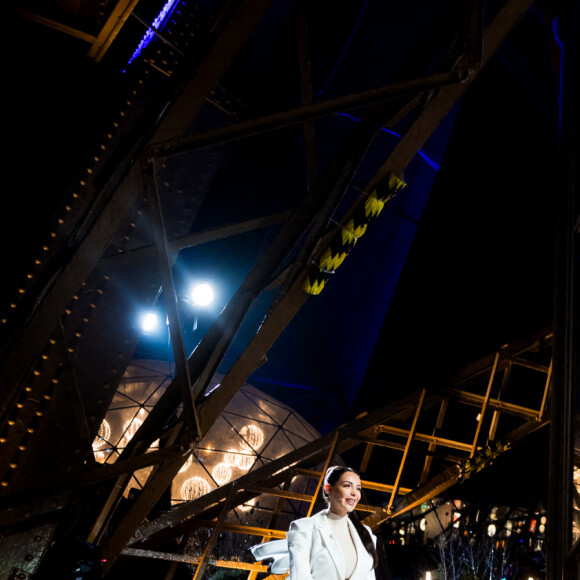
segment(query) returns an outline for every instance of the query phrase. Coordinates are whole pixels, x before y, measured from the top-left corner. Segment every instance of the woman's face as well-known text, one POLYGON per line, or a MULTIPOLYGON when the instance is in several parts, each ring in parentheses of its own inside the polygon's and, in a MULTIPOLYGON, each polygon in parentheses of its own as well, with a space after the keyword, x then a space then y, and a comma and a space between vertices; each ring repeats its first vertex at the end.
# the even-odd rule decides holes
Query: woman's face
POLYGON ((344 516, 354 510, 361 497, 361 484, 359 476, 355 473, 347 471, 343 473, 338 481, 333 485, 326 484, 325 489, 329 499, 329 505, 330 511, 340 516, 344 516))

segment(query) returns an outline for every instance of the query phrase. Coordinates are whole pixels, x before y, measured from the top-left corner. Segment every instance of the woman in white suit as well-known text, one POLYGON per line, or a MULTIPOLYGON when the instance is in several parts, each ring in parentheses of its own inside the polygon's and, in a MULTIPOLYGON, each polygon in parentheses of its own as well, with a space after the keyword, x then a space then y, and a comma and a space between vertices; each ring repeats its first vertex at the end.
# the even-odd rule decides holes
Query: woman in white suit
POLYGON ((310 517, 297 520, 291 523, 287 536, 290 559, 290 580, 376 580, 374 569, 377 565, 376 538, 368 527, 363 525, 355 514, 351 517, 361 496, 361 483, 358 474, 349 467, 335 466, 328 469, 324 481, 323 492, 328 508, 310 517))

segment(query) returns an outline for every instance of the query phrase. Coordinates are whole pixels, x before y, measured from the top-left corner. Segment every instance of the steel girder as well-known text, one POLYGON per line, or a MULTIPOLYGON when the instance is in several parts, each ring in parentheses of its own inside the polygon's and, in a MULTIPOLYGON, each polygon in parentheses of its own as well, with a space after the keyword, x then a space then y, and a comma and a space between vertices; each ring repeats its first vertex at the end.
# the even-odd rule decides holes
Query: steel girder
MULTIPOLYGON (((164 139, 187 130, 197 116, 210 91, 238 52, 268 4, 253 4, 251 10, 245 10, 242 2, 238 11, 208 46, 206 60, 200 62, 186 84, 178 75, 134 118, 128 120, 128 128, 118 136, 123 146, 109 153, 106 148, 72 191, 69 202, 58 219, 42 260, 37 260, 37 270, 22 287, 20 301, 15 303, 5 322, 1 371, 3 424, 7 437, 3 459, 10 462, 26 437, 61 421, 47 420, 48 408, 62 410, 67 404, 51 404, 54 397, 67 397, 63 389, 56 388, 68 366, 75 370, 68 382, 73 392, 81 384, 81 408, 76 411, 90 441, 94 437, 134 348, 138 336, 131 316, 135 302, 152 303, 158 294, 161 280, 155 262, 132 253, 128 259, 122 254, 136 248, 153 244, 140 155, 150 140, 164 139), (219 66, 209 69, 204 63, 215 61, 219 51, 219 66), (173 107, 167 111, 167 99, 173 100, 173 107)), ((206 177, 200 180, 194 196, 183 196, 177 188, 183 172, 169 161, 160 169, 157 179, 166 179, 169 173, 176 188, 165 202, 171 208, 168 226, 173 238, 185 235, 189 230, 223 152, 202 153, 196 168, 206 177)), ((65 437, 64 464, 75 468, 84 465, 84 452, 65 448, 76 438, 65 437), (71 457, 79 458, 80 463, 71 461, 71 457)), ((29 478, 20 462, 17 469, 10 468, 10 483, 22 472, 21 483, 29 478)), ((191 76, 191 62, 185 62, 187 78, 191 76)), ((26 443, 27 454, 32 448, 26 443)))
MULTIPOLYGON (((219 81, 270 3, 240 2, 230 18, 216 27, 205 43, 205 57, 193 64, 193 78, 177 75, 137 119, 139 131, 130 123, 124 135, 125 148, 95 158, 95 164, 72 191, 70 204, 66 204, 28 286, 23 287, 21 304, 15 303, 2 353, 3 425, 3 493, 9 504, 18 505, 37 484, 34 477, 42 466, 55 477, 45 482, 42 494, 52 498, 52 513, 68 504, 54 493, 80 481, 75 473, 89 468, 99 471, 91 456, 91 444, 136 342, 135 333, 127 316, 127 290, 151 302, 157 294, 161 278, 156 264, 151 264, 140 249, 154 244, 149 231, 149 211, 142 168, 161 144, 180 137, 198 117, 211 88, 219 81), (63 422, 76 433, 54 431, 54 425, 63 422), (107 349, 94 348, 106 336, 107 349)), ((316 191, 292 217, 284 234, 246 283, 190 362, 193 403, 200 397, 252 300, 280 273, 275 271, 297 238, 308 232, 307 242, 268 319, 224 381, 218 394, 204 401, 200 430, 205 430, 217 418, 244 378, 262 361, 267 350, 306 299, 298 285, 308 260, 322 251, 332 233, 325 230, 327 220, 360 160, 352 151, 365 143, 392 117, 392 108, 376 105, 358 136, 359 141, 346 154, 349 164, 336 160, 342 171, 321 177, 316 191)), ((146 425, 114 472, 130 472, 138 463, 161 461, 141 504, 119 527, 119 541, 107 547, 114 559, 163 492, 173 470, 178 469, 193 438, 178 426, 166 434, 168 448, 153 458, 140 458, 148 439, 159 435, 159 423, 149 433, 146 425)), ((402 175, 409 162, 474 79, 477 69, 471 54, 458 67, 471 71, 467 79, 461 71, 435 80, 441 84, 460 79, 461 84, 441 89, 425 108, 366 189, 364 198, 391 172, 402 175)), ((483 65, 529 6, 530 2, 511 0, 486 30, 483 65)), ((169 242, 186 234, 210 181, 200 183, 198 201, 171 199, 169 242), (176 218, 185 210, 189 218, 184 224, 176 218)), ((110 493, 97 500, 103 514, 94 521, 108 522, 116 501, 110 493)), ((180 173, 172 159, 159 160, 164 164, 154 180, 180 173)), ((164 410, 155 411, 160 423, 182 398, 178 393, 164 410)), ((434 89, 433 78, 415 84, 417 92, 434 89)), ((317 117, 321 111, 310 111, 306 105, 299 122, 317 117)), ((214 152, 208 152, 206 162, 210 170, 220 161, 214 152)), ((175 256, 168 251, 160 265, 170 265, 175 256)), ((381 98, 394 96, 391 88, 381 98)))

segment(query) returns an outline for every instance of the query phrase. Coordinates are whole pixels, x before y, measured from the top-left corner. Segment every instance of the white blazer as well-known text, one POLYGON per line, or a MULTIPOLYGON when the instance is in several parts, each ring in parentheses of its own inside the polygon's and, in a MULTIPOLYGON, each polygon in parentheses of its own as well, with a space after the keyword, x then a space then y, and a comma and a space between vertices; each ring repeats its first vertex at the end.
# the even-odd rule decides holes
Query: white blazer
MULTIPOLYGON (((346 580, 344 559, 339 542, 334 534, 326 516, 327 510, 323 510, 311 517, 299 519, 291 523, 287 536, 290 559, 290 580, 346 580)), ((348 519, 348 523, 357 553, 357 565, 349 580, 376 580, 373 564, 373 559, 364 546, 357 531, 352 522, 348 519)), ((376 538, 366 525, 370 533, 376 547, 376 538)))

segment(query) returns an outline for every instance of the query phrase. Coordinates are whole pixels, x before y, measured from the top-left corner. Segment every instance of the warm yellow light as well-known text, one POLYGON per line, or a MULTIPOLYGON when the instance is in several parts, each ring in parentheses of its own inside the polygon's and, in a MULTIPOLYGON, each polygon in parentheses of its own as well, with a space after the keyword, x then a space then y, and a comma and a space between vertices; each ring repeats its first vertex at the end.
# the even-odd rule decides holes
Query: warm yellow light
POLYGON ((212 490, 208 482, 204 479, 198 476, 195 476, 185 481, 181 487, 181 491, 182 499, 190 501, 202 496, 212 490))
POLYGON ((238 458, 238 452, 234 449, 230 449, 224 456, 224 463, 225 463, 231 466, 237 466, 238 458))
POLYGON ((242 451, 237 456, 237 460, 236 464, 239 469, 246 471, 250 469, 254 463, 256 459, 256 455, 252 451, 252 450, 245 442, 242 446, 242 451))
POLYGON ((212 471, 212 475, 214 479, 218 485, 223 485, 229 481, 232 476, 232 471, 230 466, 226 463, 221 463, 216 465, 212 471))
POLYGON ((106 463, 109 456, 110 448, 94 452, 95 458, 95 460, 99 463, 106 463))
POLYGON ((232 467, 235 467, 245 471, 251 468, 256 458, 256 457, 248 443, 242 442, 240 446, 240 450, 230 449, 228 451, 224 456, 224 463, 232 467))
POLYGON ((184 464, 179 471, 179 473, 183 473, 189 469, 191 467, 193 459, 193 455, 190 455, 184 464))
POLYGON ((240 431, 240 436, 249 444, 252 449, 257 450, 263 445, 264 439, 264 434, 262 430, 257 425, 253 424, 248 424, 243 427, 240 431))
POLYGON ((123 428, 124 435, 123 439, 127 442, 131 440, 142 424, 141 420, 137 418, 134 418, 124 423, 123 428))
POLYGON ((107 420, 103 420, 99 428, 97 436, 93 442, 92 447, 95 452, 101 449, 106 445, 110 438, 111 432, 110 425, 107 420))

